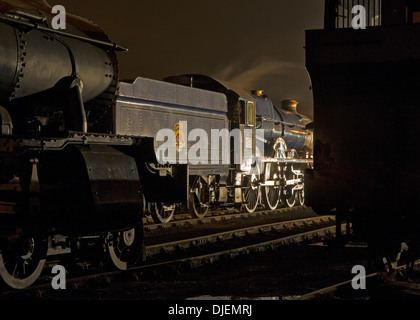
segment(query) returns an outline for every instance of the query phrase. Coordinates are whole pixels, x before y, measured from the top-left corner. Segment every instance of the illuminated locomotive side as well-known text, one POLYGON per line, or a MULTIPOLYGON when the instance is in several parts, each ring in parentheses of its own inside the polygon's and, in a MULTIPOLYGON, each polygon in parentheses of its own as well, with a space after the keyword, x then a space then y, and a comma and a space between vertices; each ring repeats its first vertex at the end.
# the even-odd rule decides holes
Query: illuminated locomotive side
MULTIPOLYGON (((213 151, 211 142, 212 130, 218 133, 229 130, 229 122, 227 118, 227 105, 226 96, 222 94, 139 77, 132 83, 121 82, 119 94, 116 100, 115 123, 116 133, 124 135, 150 137, 154 140, 154 150, 160 163, 184 163, 189 165, 190 207, 193 215, 199 218, 204 217, 209 210, 209 201, 227 201, 226 188, 221 187, 216 191, 216 185, 224 185, 229 175, 229 162, 223 160, 224 156, 220 147, 216 146, 213 151), (192 148, 196 148, 196 152, 191 152, 192 148)), ((148 210, 156 221, 165 223, 170 221, 176 209, 174 203, 162 202, 161 186, 148 184, 148 188, 144 190, 148 210)))
MULTIPOLYGON (((194 216, 200 218, 204 217, 212 206, 243 206, 246 211, 254 212, 260 204, 274 211, 281 203, 291 206, 304 204, 303 177, 305 168, 311 167, 312 141, 312 134, 306 127, 310 120, 296 112, 297 101, 284 101, 282 108, 275 108, 267 96, 255 93, 249 93, 218 80, 202 75, 183 75, 166 78, 164 82, 139 77, 131 83, 121 83, 116 105, 116 133, 126 135, 154 137, 157 158, 172 163, 187 163, 189 167, 189 207, 194 216)), ((175 204, 161 202, 158 193, 153 194, 148 190, 144 190, 147 203, 146 207, 156 221, 165 223, 170 221, 175 211, 175 204)))
POLYGON ((328 213, 334 209, 339 219, 349 217, 357 234, 384 249, 400 248, 400 242, 416 242, 418 230, 420 225, 417 199, 420 192, 420 168, 418 164, 420 150, 417 146, 420 133, 419 111, 420 99, 418 94, 420 61, 418 37, 420 33, 420 1, 372 0, 363 2, 366 13, 366 29, 353 29, 351 23, 354 16, 351 11, 360 1, 343 1, 327 0, 325 8, 325 29, 307 31, 306 39, 307 67, 311 77, 314 97, 314 169, 307 172, 306 190, 307 204, 320 213, 328 213))
POLYGON ((268 96, 264 94, 262 90, 256 90, 252 92, 256 102, 257 128, 263 130, 264 143, 258 153, 263 156, 262 161, 264 164, 263 171, 265 181, 262 187, 262 196, 265 206, 274 210, 281 202, 291 207, 295 205, 304 205, 305 201, 303 184, 304 176, 304 170, 312 167, 312 131, 307 129, 307 125, 312 122, 309 118, 297 112, 297 102, 293 100, 286 100, 281 102, 281 107, 275 106, 268 96), (275 186, 271 186, 273 178, 283 180, 280 182, 274 182, 275 186))
MULTIPOLYGON (((229 121, 229 132, 239 132, 240 146, 236 149, 232 146, 232 154, 230 158, 230 167, 221 175, 216 174, 215 180, 216 184, 212 185, 201 183, 200 201, 201 206, 208 207, 216 203, 243 205, 244 209, 249 212, 255 211, 260 204, 269 209, 275 209, 282 203, 291 206, 304 203, 303 182, 304 169, 312 166, 312 150, 311 131, 306 129, 309 119, 297 113, 296 108, 297 102, 284 101, 285 105, 281 108, 275 108, 268 97, 256 92, 249 93, 241 89, 235 88, 230 84, 207 76, 194 74, 188 74, 179 76, 167 77, 165 81, 186 87, 206 90, 225 95, 227 102, 227 112, 226 116, 229 121)), ((202 174, 197 174, 202 181, 211 180, 204 170, 202 174)), ((190 170, 194 170, 194 166, 190 165, 190 170)), ((194 195, 194 187, 190 194, 194 195)))

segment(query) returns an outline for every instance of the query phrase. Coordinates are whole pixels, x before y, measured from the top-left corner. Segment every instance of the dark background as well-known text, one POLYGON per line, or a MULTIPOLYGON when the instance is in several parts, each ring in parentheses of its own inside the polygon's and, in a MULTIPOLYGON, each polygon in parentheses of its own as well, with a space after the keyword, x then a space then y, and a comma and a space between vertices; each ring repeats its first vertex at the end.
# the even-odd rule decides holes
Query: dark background
POLYGON ((201 73, 226 81, 245 89, 263 89, 277 105, 284 99, 294 99, 300 101, 299 112, 312 117, 312 97, 309 78, 305 68, 305 37, 304 30, 322 28, 324 0, 213 0, 209 1, 199 0, 121 0, 117 1, 103 0, 48 0, 51 5, 60 4, 65 6, 67 13, 73 13, 92 20, 104 29, 114 43, 129 48, 129 52, 119 54, 121 79, 133 79, 138 76, 160 80, 167 76, 189 73, 201 73))

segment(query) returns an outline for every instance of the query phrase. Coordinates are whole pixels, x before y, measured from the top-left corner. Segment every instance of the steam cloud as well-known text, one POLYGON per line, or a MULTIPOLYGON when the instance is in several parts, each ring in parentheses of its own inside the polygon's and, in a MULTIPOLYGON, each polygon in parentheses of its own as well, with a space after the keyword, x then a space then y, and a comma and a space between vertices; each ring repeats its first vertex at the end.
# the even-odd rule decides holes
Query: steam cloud
POLYGON ((298 112, 302 113, 312 118, 312 93, 309 89, 310 85, 310 81, 304 65, 287 61, 282 61, 269 57, 263 57, 256 60, 247 61, 246 59, 232 63, 229 66, 215 71, 212 76, 216 79, 230 83, 236 88, 240 88, 249 92, 251 90, 263 90, 268 95, 275 105, 279 105, 282 100, 293 99, 299 102, 298 112))
POLYGON ((271 58, 265 58, 250 63, 243 61, 234 63, 222 70, 219 70, 213 77, 226 81, 246 90, 258 89, 265 83, 276 78, 283 78, 283 77, 294 73, 300 68, 298 64, 290 62, 275 60, 271 58))

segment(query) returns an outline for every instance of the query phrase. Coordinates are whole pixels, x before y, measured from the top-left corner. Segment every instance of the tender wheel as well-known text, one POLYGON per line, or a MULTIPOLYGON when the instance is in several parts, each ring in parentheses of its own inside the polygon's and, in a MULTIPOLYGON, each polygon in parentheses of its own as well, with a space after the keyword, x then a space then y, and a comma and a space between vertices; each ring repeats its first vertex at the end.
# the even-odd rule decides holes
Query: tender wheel
POLYGON ((191 206, 192 212, 195 217, 200 219, 205 217, 209 211, 209 206, 200 202, 195 194, 192 194, 191 197, 191 206))
MULTIPOLYGON (((277 208, 280 202, 280 188, 277 186, 264 186, 263 189, 263 200, 265 207, 274 210, 277 208)), ((276 174, 279 174, 274 171, 276 167, 276 165, 271 163, 267 163, 265 170, 265 181, 270 180, 274 180, 276 174)))
POLYGON ((153 209, 152 210, 152 216, 153 220, 157 223, 162 223, 164 224, 170 222, 172 219, 176 208, 174 204, 170 205, 162 203, 156 203, 153 207, 155 208, 153 209))
POLYGON ((18 239, 7 242, 6 240, 0 247, 0 274, 1 278, 6 285, 14 289, 22 289, 30 286, 38 279, 44 267, 48 246, 47 237, 35 236, 20 236, 18 239))
POLYGON ((244 209, 245 207, 246 212, 250 213, 254 212, 257 208, 259 202, 260 196, 260 188, 259 186, 255 184, 255 179, 251 178, 249 178, 246 187, 243 191, 242 196, 243 194, 244 209))
POLYGON ((117 232, 109 233, 107 239, 107 247, 110 259, 112 263, 117 269, 122 270, 126 270, 136 265, 142 256, 143 250, 143 228, 142 224, 129 230, 117 232))
POLYGON ((205 217, 209 211, 209 205, 200 201, 202 193, 205 192, 203 183, 199 180, 194 184, 194 186, 192 190, 195 191, 190 194, 190 201, 191 211, 193 215, 195 217, 200 219, 205 217))

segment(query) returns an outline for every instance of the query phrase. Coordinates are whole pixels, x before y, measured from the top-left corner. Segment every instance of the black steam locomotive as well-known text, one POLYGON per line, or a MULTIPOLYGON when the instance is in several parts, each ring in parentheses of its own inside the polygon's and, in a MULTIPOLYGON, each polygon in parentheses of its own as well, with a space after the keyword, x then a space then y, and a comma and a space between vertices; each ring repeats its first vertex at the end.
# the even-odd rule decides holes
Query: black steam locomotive
POLYGON ((175 204, 185 204, 199 217, 205 216, 211 204, 221 203, 242 206, 252 212, 262 203, 274 210, 283 199, 289 205, 304 201, 303 186, 303 170, 311 165, 311 133, 305 127, 308 121, 295 111, 296 102, 287 102, 285 108, 275 108, 269 99, 260 92, 247 93, 205 76, 191 75, 170 78, 160 81, 139 78, 133 83, 119 83, 116 52, 126 50, 110 42, 103 31, 91 22, 75 16, 67 15, 67 30, 59 31, 51 28, 51 7, 44 1, 6 1, 0 1, 0 54, 0 112, 1 124, 0 147, 0 278, 11 288, 23 288, 32 284, 42 272, 47 256, 70 253, 77 255, 93 243, 104 249, 103 255, 116 267, 123 270, 137 263, 142 256, 143 240, 142 214, 151 210, 163 221, 173 214, 175 204), (218 129, 217 146, 213 149, 195 148, 193 132, 210 136, 218 129), (160 131, 170 129, 174 134, 159 142, 160 131), (236 148, 223 149, 231 139, 236 148), (193 163, 185 155, 200 159, 193 163))

